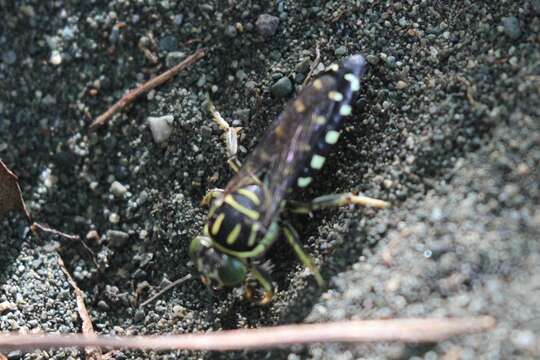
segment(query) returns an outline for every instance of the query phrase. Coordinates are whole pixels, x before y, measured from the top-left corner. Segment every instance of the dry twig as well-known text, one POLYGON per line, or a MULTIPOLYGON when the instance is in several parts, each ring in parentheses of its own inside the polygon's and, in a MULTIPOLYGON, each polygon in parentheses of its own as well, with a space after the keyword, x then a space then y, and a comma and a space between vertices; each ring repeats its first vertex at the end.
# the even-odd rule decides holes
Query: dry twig
POLYGON ((305 79, 302 85, 305 86, 309 81, 313 75, 314 72, 318 66, 320 62, 320 52, 319 45, 317 42, 315 52, 316 56, 305 79))
MULTIPOLYGON (((76 235, 70 235, 52 228, 47 227, 36 222, 33 222, 30 227, 33 232, 39 237, 39 233, 38 230, 65 238, 69 240, 80 240, 80 236, 76 235)), ((84 242, 83 245, 85 245, 84 242)))
POLYGON ((463 84, 465 86, 466 90, 466 96, 468 101, 473 107, 477 107, 484 104, 482 104, 475 99, 476 91, 476 86, 469 81, 469 80, 464 77, 460 76, 457 76, 457 80, 463 84))
MULTIPOLYGON (((75 281, 69 272, 66 268, 62 258, 58 255, 58 260, 60 268, 64 273, 68 282, 72 287, 75 293, 76 300, 78 313, 81 318, 82 324, 82 333, 87 336, 91 337, 95 337, 95 333, 93 327, 91 319, 84 302, 84 294, 75 281)), ((102 353, 99 347, 90 346, 85 348, 85 352, 88 359, 98 360, 102 360, 102 353)))
POLYGON ((90 131, 92 131, 103 125, 115 114, 123 109, 129 104, 131 103, 141 95, 164 83, 169 80, 181 71, 202 58, 205 54, 203 49, 197 49, 192 55, 188 56, 185 60, 159 75, 142 84, 130 91, 125 95, 106 111, 95 119, 94 121, 90 126, 90 131))
POLYGON ((93 346, 113 348, 148 349, 159 351, 178 349, 191 350, 215 350, 219 351, 269 348, 303 344, 334 342, 358 343, 395 341, 416 343, 440 341, 456 335, 461 335, 487 331, 495 326, 495 319, 488 316, 467 318, 439 318, 421 319, 417 318, 405 319, 358 321, 348 321, 314 324, 291 325, 253 329, 242 329, 221 331, 199 334, 152 336, 137 336, 115 337, 79 335, 0 335, 0 349, 17 349, 26 350, 54 348, 58 347, 93 346))
POLYGON ((183 277, 169 284, 145 301, 140 304, 141 308, 145 306, 153 301, 158 298, 166 292, 184 282, 192 278, 192 274, 188 274, 183 277))

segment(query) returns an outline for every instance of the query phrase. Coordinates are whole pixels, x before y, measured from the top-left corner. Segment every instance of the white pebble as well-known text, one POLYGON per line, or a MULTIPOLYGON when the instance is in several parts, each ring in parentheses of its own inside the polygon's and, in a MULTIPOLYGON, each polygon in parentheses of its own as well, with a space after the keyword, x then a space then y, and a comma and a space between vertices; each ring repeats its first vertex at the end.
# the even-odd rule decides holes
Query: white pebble
POLYGON ((172 129, 171 125, 174 120, 173 115, 167 115, 159 117, 148 117, 147 120, 151 130, 154 141, 159 144, 164 142, 168 140, 168 139, 172 133, 172 129))
POLYGON ((53 50, 50 57, 50 63, 54 65, 60 65, 62 61, 62 57, 59 51, 57 50, 53 50))

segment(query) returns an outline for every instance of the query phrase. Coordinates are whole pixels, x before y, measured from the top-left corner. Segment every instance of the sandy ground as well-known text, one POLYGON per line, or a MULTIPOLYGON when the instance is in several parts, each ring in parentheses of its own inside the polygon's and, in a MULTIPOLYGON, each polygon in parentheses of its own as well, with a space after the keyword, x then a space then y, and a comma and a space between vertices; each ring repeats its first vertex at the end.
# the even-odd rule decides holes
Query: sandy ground
MULTIPOLYGON (((84 291, 97 332, 111 334, 181 333, 300 322, 405 317, 493 315, 499 323, 494 331, 421 346, 397 344, 307 346, 257 353, 117 353, 116 359, 228 358, 393 359, 526 359, 540 356, 540 296, 539 207, 540 1, 524 1, 161 1, 59 2, 0 0, 0 158, 20 176, 26 200, 36 218, 57 228, 85 237, 93 229, 98 234, 85 241, 93 254, 79 244, 50 237, 39 240, 31 236, 21 216, 2 219, 0 237, 0 302, 16 303, 16 308, 0 314, 0 330, 81 331, 72 291, 57 263, 60 255, 84 291), (314 57, 316 43, 321 47, 321 61, 325 66, 350 54, 363 53, 371 64, 351 120, 324 173, 308 196, 354 190, 392 202, 392 207, 383 211, 356 208, 325 211, 308 220, 291 218, 330 285, 323 293, 298 263, 286 244, 277 244, 268 257, 274 264, 273 277, 279 289, 273 303, 263 308, 248 304, 237 289, 213 298, 199 281, 188 281, 144 309, 137 304, 168 283, 193 271, 187 253, 189 242, 202 228, 206 213, 199 203, 206 189, 224 185, 231 176, 218 130, 203 107, 208 92, 223 115, 244 129, 243 146, 249 151, 299 88, 314 57), (198 48, 205 48, 208 56, 172 81, 148 94, 98 132, 88 135, 89 122, 126 91, 184 58, 198 48), (170 138, 158 144, 153 140, 147 118, 172 116, 170 138), (274 33, 271 22, 256 22, 261 14, 276 16, 279 23, 274 33)), ((82 355, 74 349, 26 354, 17 351, 7 354, 9 359, 78 359, 82 355)))

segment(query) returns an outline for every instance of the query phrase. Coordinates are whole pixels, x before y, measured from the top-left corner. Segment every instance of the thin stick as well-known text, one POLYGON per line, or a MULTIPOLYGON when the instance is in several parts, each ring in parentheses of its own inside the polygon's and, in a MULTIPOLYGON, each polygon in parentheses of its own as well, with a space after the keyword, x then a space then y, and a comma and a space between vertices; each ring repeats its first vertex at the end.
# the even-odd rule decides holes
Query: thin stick
POLYGON ((37 230, 40 230, 46 233, 50 233, 67 239, 70 240, 80 240, 80 237, 77 235, 70 235, 52 228, 47 227, 36 222, 31 223, 31 230, 39 237, 37 230))
POLYGON ((171 289, 186 281, 192 279, 192 274, 188 274, 183 277, 173 282, 166 286, 148 299, 139 305, 143 307, 152 302, 171 289))
POLYGON ((192 55, 188 56, 185 60, 159 75, 142 84, 130 91, 125 95, 106 111, 95 119, 93 123, 90 126, 89 130, 92 131, 103 125, 115 114, 132 102, 141 95, 160 85, 161 85, 192 64, 196 62, 205 55, 204 49, 197 49, 192 55))
POLYGON ((320 54, 319 45, 317 42, 316 47, 315 51, 316 55, 316 56, 304 81, 302 85, 305 86, 309 81, 320 62, 320 54))
POLYGON ((135 336, 119 337, 51 334, 45 335, 0 335, 0 349, 19 349, 24 351, 60 347, 95 346, 112 348, 149 349, 160 351, 177 349, 192 350, 239 350, 269 348, 303 344, 335 342, 357 343, 394 341, 403 342, 433 342, 443 340, 455 335, 463 335, 491 330, 496 325, 494 317, 486 317, 458 318, 401 319, 362 321, 348 321, 314 324, 290 325, 255 329, 239 329, 197 334, 154 336, 135 336))
MULTIPOLYGON (((58 254, 58 259, 59 265, 61 269, 64 273, 67 280, 72 287, 75 293, 76 301, 77 305, 77 309, 82 322, 82 333, 87 336, 95 336, 93 325, 91 319, 84 302, 84 294, 75 281, 69 272, 66 268, 62 259, 58 254)), ((87 358, 97 360, 102 360, 102 353, 99 347, 90 346, 85 348, 85 352, 87 356, 87 358)))

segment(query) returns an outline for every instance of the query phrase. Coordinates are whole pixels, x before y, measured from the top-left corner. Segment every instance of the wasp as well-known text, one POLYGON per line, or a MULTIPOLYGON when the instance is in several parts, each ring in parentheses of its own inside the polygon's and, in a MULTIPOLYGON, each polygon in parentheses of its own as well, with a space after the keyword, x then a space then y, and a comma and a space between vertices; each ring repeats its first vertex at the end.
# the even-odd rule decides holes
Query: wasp
POLYGON ((266 133, 262 140, 241 164, 236 155, 237 147, 236 128, 231 128, 218 114, 213 117, 222 128, 227 130, 227 146, 231 155, 229 163, 236 174, 223 189, 210 190, 204 200, 210 206, 207 221, 201 234, 192 239, 189 252, 204 284, 213 290, 244 284, 244 291, 247 298, 260 304, 267 304, 273 297, 274 287, 268 271, 260 265, 267 250, 279 239, 287 241, 303 265, 310 270, 320 287, 326 284, 311 258, 303 248, 297 232, 287 220, 287 213, 307 214, 325 208, 349 205, 360 205, 384 208, 389 204, 381 200, 366 197, 351 193, 335 194, 317 197, 308 202, 300 202, 291 199, 295 192, 303 190, 311 184, 315 175, 322 169, 329 151, 339 139, 344 120, 352 114, 351 100, 359 88, 367 67, 365 59, 360 55, 346 57, 340 64, 334 64, 303 89, 295 100, 291 101, 266 133), (255 284, 259 290, 255 291, 255 284))

